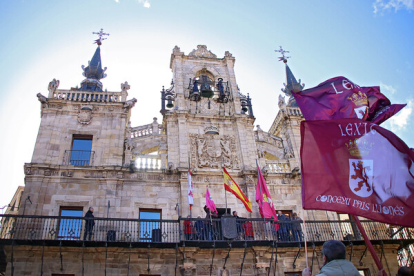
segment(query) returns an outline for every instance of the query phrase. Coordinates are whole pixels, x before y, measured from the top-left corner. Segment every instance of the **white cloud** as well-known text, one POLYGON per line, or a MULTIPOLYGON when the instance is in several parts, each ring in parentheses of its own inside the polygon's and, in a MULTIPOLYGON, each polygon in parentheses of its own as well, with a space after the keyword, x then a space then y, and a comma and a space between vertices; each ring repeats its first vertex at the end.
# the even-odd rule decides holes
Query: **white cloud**
POLYGON ((394 132, 400 130, 405 129, 409 123, 410 115, 412 114, 414 102, 411 98, 411 100, 409 100, 406 107, 405 107, 398 113, 392 117, 390 119, 391 130, 394 132))
POLYGON ((375 15, 379 12, 383 12, 387 10, 393 10, 396 12, 402 9, 406 9, 410 11, 414 10, 414 0, 376 0, 374 4, 373 3, 374 11, 375 15))
POLYGON ((148 0, 138 0, 139 3, 144 5, 143 6, 143 7, 148 8, 150 8, 150 4, 148 0))
POLYGON ((385 95, 391 94, 391 95, 395 94, 396 91, 397 90, 390 85, 387 85, 381 82, 380 81, 380 86, 381 92, 385 95))
POLYGON ((119 0, 115 0, 116 3, 119 3, 119 0))

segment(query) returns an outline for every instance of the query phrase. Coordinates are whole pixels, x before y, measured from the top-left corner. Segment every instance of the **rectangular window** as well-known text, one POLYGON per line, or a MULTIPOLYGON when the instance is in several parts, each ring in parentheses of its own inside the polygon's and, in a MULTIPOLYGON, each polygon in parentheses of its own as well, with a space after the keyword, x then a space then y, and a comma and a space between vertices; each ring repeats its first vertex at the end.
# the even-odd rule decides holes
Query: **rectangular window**
MULTIPOLYGON (((58 235, 58 239, 67 240, 79 240, 80 238, 82 227, 82 219, 77 219, 71 218, 69 219, 60 219, 59 225, 58 230, 59 228, 58 235)), ((70 206, 66 207, 62 206, 60 208, 60 217, 78 217, 83 218, 83 207, 74 207, 70 206)))
POLYGON ((358 268, 358 273, 359 271, 360 275, 365 276, 371 276, 370 272, 368 268, 358 268))
POLYGON ((144 220, 146 221, 140 221, 140 226, 139 230, 140 236, 140 241, 143 242, 161 242, 161 225, 159 221, 150 221, 153 220, 160 220, 162 216, 161 215, 161 210, 159 209, 140 209, 139 215, 139 219, 144 220))
POLYGON ((87 166, 91 165, 92 146, 92 142, 93 136, 91 135, 73 135, 72 147, 70 157, 70 164, 76 166, 87 166))

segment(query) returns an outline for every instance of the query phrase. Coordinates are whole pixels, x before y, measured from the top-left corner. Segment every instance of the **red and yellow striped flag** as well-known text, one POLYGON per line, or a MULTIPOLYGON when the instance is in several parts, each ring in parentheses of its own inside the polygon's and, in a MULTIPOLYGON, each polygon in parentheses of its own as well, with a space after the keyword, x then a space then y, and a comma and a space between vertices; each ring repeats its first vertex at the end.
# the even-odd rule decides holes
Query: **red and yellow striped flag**
POLYGON ((223 166, 224 176, 224 184, 225 190, 230 192, 235 195, 238 199, 242 201, 242 202, 245 206, 248 212, 252 212, 251 207, 252 207, 252 203, 245 195, 241 190, 237 183, 236 183, 228 173, 224 167, 223 166))

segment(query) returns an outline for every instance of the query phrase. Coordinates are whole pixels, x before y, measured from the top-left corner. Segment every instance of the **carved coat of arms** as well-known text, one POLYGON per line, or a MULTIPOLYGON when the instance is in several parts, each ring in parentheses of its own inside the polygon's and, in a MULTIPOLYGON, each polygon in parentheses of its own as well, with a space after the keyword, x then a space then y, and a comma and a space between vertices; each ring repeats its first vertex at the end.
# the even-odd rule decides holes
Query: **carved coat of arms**
POLYGON ((91 122, 92 118, 92 106, 82 106, 79 112, 78 117, 78 122, 81 124, 88 124, 91 122))
POLYGON ((216 135, 206 134, 202 135, 196 134, 190 134, 191 148, 191 154, 192 164, 199 168, 207 167, 214 168, 219 168, 223 165, 228 168, 235 169, 239 169, 239 160, 236 154, 237 150, 236 149, 235 140, 234 136, 228 135, 216 135))

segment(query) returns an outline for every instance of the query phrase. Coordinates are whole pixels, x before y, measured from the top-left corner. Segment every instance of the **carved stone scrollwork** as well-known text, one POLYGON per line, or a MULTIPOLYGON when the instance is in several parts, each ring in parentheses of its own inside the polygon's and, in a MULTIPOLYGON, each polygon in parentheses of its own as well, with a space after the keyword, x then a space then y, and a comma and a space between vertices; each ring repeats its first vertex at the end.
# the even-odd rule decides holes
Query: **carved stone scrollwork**
POLYGON ((254 183, 254 180, 252 175, 246 175, 245 177, 245 181, 247 184, 251 184, 254 183))
POLYGON ((191 276, 193 275, 193 271, 195 271, 196 267, 194 264, 190 263, 184 263, 184 264, 180 266, 180 268, 183 272, 183 275, 187 276, 191 276))
POLYGON ((220 168, 224 164, 225 167, 231 169, 240 169, 240 162, 237 156, 237 152, 235 140, 235 137, 231 135, 220 135, 202 134, 204 135, 196 134, 190 134, 191 152, 191 158, 193 166, 197 168, 220 168))
POLYGON ((198 45, 196 51, 195 49, 189 53, 189 56, 198 57, 216 58, 218 57, 210 51, 208 50, 206 45, 198 45))

